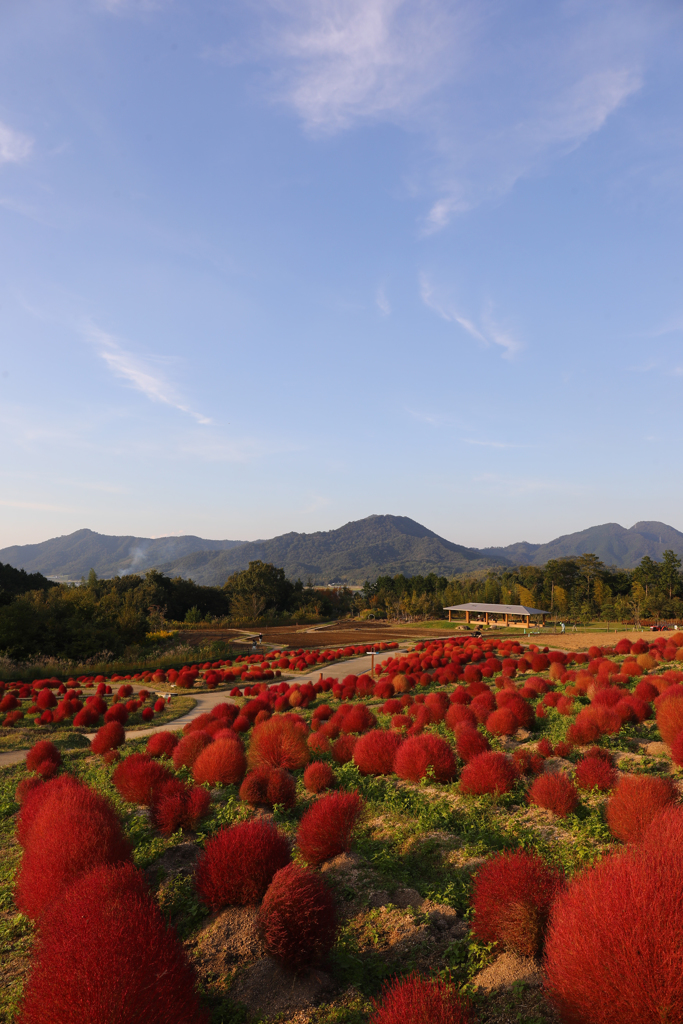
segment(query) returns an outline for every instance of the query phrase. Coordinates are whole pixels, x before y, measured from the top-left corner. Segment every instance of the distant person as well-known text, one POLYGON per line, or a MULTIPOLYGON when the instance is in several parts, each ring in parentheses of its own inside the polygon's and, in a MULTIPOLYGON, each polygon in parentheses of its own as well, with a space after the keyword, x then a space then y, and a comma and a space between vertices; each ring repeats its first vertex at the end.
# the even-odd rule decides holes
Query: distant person
POLYGON ((561 629, 561 633, 564 634, 565 632, 565 623, 563 622, 560 623, 561 629))

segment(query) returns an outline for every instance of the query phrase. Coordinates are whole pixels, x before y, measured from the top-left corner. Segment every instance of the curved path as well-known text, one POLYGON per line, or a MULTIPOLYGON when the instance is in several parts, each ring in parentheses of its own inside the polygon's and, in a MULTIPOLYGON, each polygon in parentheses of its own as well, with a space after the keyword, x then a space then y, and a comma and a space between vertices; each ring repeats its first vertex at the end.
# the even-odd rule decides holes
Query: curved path
MULTIPOLYGON (((194 695, 197 702, 193 709, 180 717, 157 727, 126 731, 126 740, 151 735, 160 731, 179 730, 199 715, 209 712, 213 707, 230 699, 228 690, 220 690, 194 694, 190 691, 182 691, 184 695, 194 695)), ((327 664, 322 671, 319 667, 314 671, 284 680, 292 684, 318 681, 322 675, 327 678, 339 679, 351 674, 360 675, 370 670, 372 663, 372 655, 364 655, 337 663, 327 664)), ((0 752, 0 767, 24 762, 28 749, 0 752)), ((379 663, 397 652, 395 650, 375 653, 375 661, 379 663)), ((95 736, 95 732, 83 734, 90 740, 95 736)), ((407 646, 407 641, 398 648, 407 646)))

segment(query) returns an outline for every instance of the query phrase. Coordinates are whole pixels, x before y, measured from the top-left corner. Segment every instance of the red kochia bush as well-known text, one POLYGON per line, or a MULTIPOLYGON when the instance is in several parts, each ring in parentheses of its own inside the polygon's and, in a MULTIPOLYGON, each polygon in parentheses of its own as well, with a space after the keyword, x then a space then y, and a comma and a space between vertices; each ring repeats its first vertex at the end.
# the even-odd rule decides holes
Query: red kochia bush
POLYGON ((657 724, 664 742, 670 746, 683 730, 683 694, 678 696, 678 690, 673 690, 677 695, 667 696, 666 692, 656 701, 657 709, 656 716, 657 724))
POLYGON ((394 763, 394 770, 399 777, 417 782, 424 778, 430 770, 435 780, 444 783, 452 780, 456 773, 456 762, 451 746, 442 738, 431 733, 408 738, 398 749, 394 763))
POLYGON ((118 722, 109 722, 98 729, 97 733, 91 741, 91 750, 96 754, 104 754, 112 750, 121 746, 125 741, 125 731, 122 725, 118 722))
POLYGON ((446 713, 445 722, 447 727, 454 731, 459 724, 466 722, 476 729, 477 721, 476 716, 467 705, 458 702, 451 704, 446 713))
MULTIPOLYGON (((17 822, 16 833, 18 842, 24 847, 26 847, 36 817, 45 799, 54 797, 62 791, 71 788, 79 788, 82 784, 71 775, 63 775, 59 777, 32 787, 27 792, 22 794, 21 807, 17 815, 17 822)), ((27 782, 33 780, 23 780, 27 782)))
POLYGON ((47 740, 39 740, 28 752, 26 758, 26 766, 29 771, 34 771, 45 777, 49 777, 55 773, 57 769, 61 764, 62 759, 59 751, 53 743, 47 740))
POLYGON ((617 774, 615 769, 610 762, 601 757, 590 754, 580 760, 576 766, 576 779, 580 788, 585 789, 597 788, 602 791, 610 790, 616 782, 617 774))
POLYGON ((683 862, 680 851, 680 830, 667 842, 663 813, 652 826, 663 825, 651 846, 647 841, 621 854, 607 858, 577 876, 566 892, 558 897, 552 912, 546 940, 546 993, 558 1009, 562 1020, 578 1024, 612 1024, 619 1021, 646 1024, 683 1024, 683 948, 679 927, 683 916, 683 862))
POLYGON ((332 755, 335 761, 339 764, 345 764, 352 760, 357 740, 355 736, 347 734, 340 737, 336 741, 332 746, 332 755))
POLYGON ((26 986, 17 1021, 25 1024, 111 1024, 118 1022, 144 1021, 153 1024, 205 1024, 207 1019, 198 1002, 195 990, 195 973, 174 930, 166 924, 139 871, 130 864, 98 867, 64 890, 43 918, 33 951, 34 967, 26 986), (110 983, 101 978, 102 962, 118 981, 110 983))
POLYGON ((293 863, 277 872, 265 895, 259 913, 259 923, 265 946, 269 954, 294 970, 301 970, 318 956, 326 954, 334 944, 337 926, 334 900, 331 892, 318 874, 301 868, 293 863))
POLYGON ((213 741, 212 737, 204 732, 200 731, 190 733, 182 737, 173 750, 172 756, 174 765, 176 769, 184 766, 191 768, 201 752, 213 741))
POLYGON ((262 899, 276 872, 288 864, 291 859, 289 845, 285 836, 269 823, 253 820, 222 829, 206 842, 203 854, 197 866, 195 884, 200 898, 204 904, 214 911, 226 906, 256 904, 262 899))
POLYGON ((211 800, 208 792, 200 786, 188 787, 180 779, 170 778, 160 786, 152 809, 154 824, 162 834, 169 836, 179 829, 196 830, 199 823, 209 813, 211 800))
POLYGON ((486 730, 494 735, 505 735, 510 736, 514 734, 519 727, 519 722, 513 711, 508 707, 501 707, 491 713, 486 720, 486 730))
POLYGON ((456 748, 458 756, 464 761, 468 762, 478 755, 490 750, 490 745, 488 741, 477 729, 469 727, 465 723, 456 729, 456 748))
POLYGON ((575 787, 566 774, 561 772, 552 774, 545 773, 537 777, 530 787, 527 798, 529 802, 551 811, 560 817, 564 817, 575 809, 578 804, 578 795, 575 787))
POLYGON ((269 767, 295 770, 303 767, 310 761, 310 754, 306 741, 306 732, 299 727, 296 721, 288 716, 275 716, 255 727, 251 739, 248 755, 249 768, 269 767))
POLYGON ((127 757, 118 764, 112 775, 112 783, 126 802, 137 804, 151 805, 154 801, 156 793, 163 782, 170 778, 170 772, 158 762, 153 760, 147 754, 135 753, 127 757))
POLYGON ((639 841, 657 814, 674 801, 676 792, 671 780, 659 777, 639 775, 626 775, 621 778, 608 801, 606 815, 609 828, 615 837, 625 843, 639 841))
POLYGON ((297 845, 306 862, 315 866, 350 849, 352 833, 362 809, 362 799, 356 791, 348 793, 333 793, 319 799, 312 804, 302 817, 297 834, 297 845))
POLYGON ((171 757, 174 749, 178 744, 178 738, 173 732, 167 731, 161 731, 150 736, 146 746, 146 753, 153 757, 160 757, 162 756, 171 757))
POLYGON ((392 773, 396 754, 403 741, 402 737, 396 732, 385 730, 376 729, 362 735, 357 741, 353 753, 353 759, 362 774, 383 775, 392 773))
POLYGON ((514 768, 510 760, 504 754, 492 751, 487 751, 476 756, 470 760, 463 770, 460 779, 460 791, 470 795, 497 794, 508 792, 513 786, 516 778, 514 768))
POLYGON ((540 954, 551 907, 563 884, 563 875, 558 871, 550 868, 538 854, 524 852, 498 854, 492 858, 477 872, 472 900, 474 912, 473 931, 477 938, 484 942, 496 942, 507 949, 525 956, 534 957, 540 954))
POLYGON ((462 999, 454 986, 437 979, 424 978, 417 973, 413 973, 404 978, 395 978, 385 983, 378 1000, 372 1000, 374 1009, 369 1019, 369 1024, 430 1024, 466 1024, 470 1019, 466 1003, 462 999))
POLYGON ((217 739, 199 754, 193 765, 193 777, 197 783, 207 783, 213 785, 240 784, 246 771, 246 758, 240 741, 236 739, 217 739))
POLYGON ((290 773, 285 770, 263 766, 246 774, 239 791, 239 796, 242 801, 253 804, 265 804, 270 805, 281 804, 286 808, 294 807, 296 800, 296 784, 290 773))
POLYGON ((14 899, 21 912, 33 919, 39 917, 51 902, 59 899, 61 889, 79 876, 100 865, 117 863, 129 859, 131 849, 111 803, 97 792, 82 784, 70 785, 43 793, 27 838, 25 851, 17 879, 14 899))
POLYGON ((316 761, 308 765, 304 772, 303 777, 304 785, 309 792, 315 793, 319 793, 329 788, 334 784, 336 777, 331 767, 326 762, 316 761))

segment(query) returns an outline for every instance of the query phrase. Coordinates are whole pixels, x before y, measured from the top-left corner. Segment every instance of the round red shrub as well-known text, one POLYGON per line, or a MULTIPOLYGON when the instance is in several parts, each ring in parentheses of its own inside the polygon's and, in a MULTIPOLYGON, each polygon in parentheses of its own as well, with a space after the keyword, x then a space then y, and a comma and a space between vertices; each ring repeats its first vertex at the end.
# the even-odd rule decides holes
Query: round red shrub
POLYGON ((46 784, 42 793, 36 791, 26 805, 27 811, 34 799, 41 798, 26 839, 25 851, 16 881, 15 902, 22 913, 33 919, 39 917, 50 903, 60 898, 61 889, 83 874, 102 864, 112 864, 129 859, 131 849, 111 803, 97 792, 80 783, 49 789, 53 784, 46 784))
POLYGON ((179 829, 196 830, 201 820, 208 815, 211 803, 210 794, 200 786, 188 787, 180 779, 170 778, 160 786, 152 810, 152 815, 155 826, 162 834, 169 836, 179 829))
POLYGON ((399 747, 395 757, 394 770, 399 777, 417 782, 424 778, 430 773, 437 782, 449 782, 454 778, 457 769, 456 762, 452 749, 445 739, 430 733, 409 738, 399 747))
POLYGON ((470 1019, 467 1004, 460 996, 454 986, 438 979, 424 978, 415 972, 404 978, 395 978, 385 983, 378 1000, 372 1000, 374 1009, 369 1019, 369 1024, 449 1024, 466 1024, 470 1019))
POLYGON ((667 696, 667 691, 656 701, 657 709, 656 716, 657 724, 664 742, 670 746, 683 730, 683 696, 667 696))
POLYGON ((42 777, 33 776, 22 779, 18 784, 16 788, 14 797, 16 802, 21 805, 26 801, 32 791, 43 785, 43 781, 42 777))
POLYGON ((114 721, 106 724, 99 728, 95 736, 91 741, 91 750, 96 754, 104 754, 121 746, 125 741, 125 731, 123 727, 119 722, 114 721))
POLYGON ((460 791, 468 795, 499 794, 507 792, 513 788, 516 776, 512 762, 503 753, 488 751, 477 755, 468 762, 462 772, 460 779, 460 791))
POLYGON ((445 721, 446 726, 454 731, 459 724, 463 723, 467 723, 476 729, 477 721, 476 716, 467 705, 459 703, 452 703, 446 712, 445 721))
POLYGON ((350 707, 347 714, 345 714, 341 723, 341 733, 362 733, 376 726, 377 720, 375 716, 365 705, 360 704, 350 707))
POLYGON ((578 804, 578 795, 575 787, 569 778, 565 773, 559 772, 557 773, 544 773, 535 779, 530 788, 527 797, 529 802, 551 811, 560 817, 564 817, 575 809, 578 804))
POLYGON ((617 774, 613 766, 603 758, 588 754, 577 763, 575 771, 577 782, 580 788, 585 789, 596 788, 601 791, 606 791, 612 788, 616 782, 617 774))
POLYGON ((493 694, 487 687, 484 692, 478 694, 474 698, 469 706, 472 712, 475 716, 479 724, 484 724, 496 707, 496 701, 493 694))
POLYGON ((135 804, 151 805, 159 788, 170 776, 169 770, 145 753, 133 753, 121 761, 117 766, 112 775, 112 783, 125 801, 135 804))
POLYGON ((512 710, 508 707, 501 707, 491 713, 486 720, 486 730, 494 735, 513 735, 519 727, 519 722, 512 710))
POLYGON ((207 841, 196 869, 195 884, 200 898, 204 904, 214 911, 226 906, 256 904, 262 899, 276 872, 289 863, 291 858, 289 845, 285 836, 271 824, 261 821, 248 821, 222 829, 207 841))
POLYGON ((674 740, 670 747, 672 760, 678 767, 683 767, 683 732, 681 732, 674 740))
POLYGON ((546 994, 558 1010, 561 1020, 578 1024, 613 1024, 618 1021, 648 1024, 681 1024, 683 1020, 683 945, 680 939, 680 922, 683 916, 683 872, 681 865, 680 833, 673 847, 660 840, 653 848, 645 845, 605 859, 578 875, 553 905, 545 947, 546 994))
POLYGON ((213 742, 213 738, 208 733, 201 731, 196 732, 192 732, 182 737, 173 750, 172 756, 175 769, 185 766, 191 769, 201 752, 213 742))
POLYGON ((241 742, 236 739, 216 739, 201 752, 193 763, 193 779, 198 783, 207 783, 211 785, 221 785, 240 784, 246 771, 246 759, 241 742))
POLYGON ((550 868, 538 854, 521 852, 496 854, 476 874, 472 902, 474 916, 472 929, 476 937, 484 942, 495 942, 509 950, 528 957, 536 957, 541 953, 550 910, 563 885, 563 875, 558 871, 550 868))
POLYGON ((390 730, 375 729, 364 734, 357 741, 353 753, 353 759, 362 774, 383 775, 392 773, 396 754, 403 741, 402 737, 397 733, 390 730))
POLYGON ((316 761, 308 765, 303 774, 303 781, 305 786, 308 791, 316 794, 332 787, 336 781, 336 777, 331 767, 326 762, 316 761))
POLYGON ((463 725, 458 727, 456 731, 456 748, 458 756, 465 762, 469 762, 475 757, 490 750, 490 746, 489 742, 477 729, 468 727, 465 722, 463 725))
POLYGON ((196 978, 183 947, 173 929, 167 925, 140 872, 130 864, 96 868, 63 891, 44 917, 32 952, 33 968, 26 985, 17 1020, 24 1024, 111 1024, 115 1021, 144 1021, 153 1024, 206 1024, 207 1018, 199 1004, 195 989, 196 978), (102 978, 103 962, 112 978, 121 979, 115 983, 102 978))
POLYGON ((255 727, 252 734, 248 754, 248 763, 250 768, 269 767, 296 770, 305 766, 310 761, 310 754, 306 741, 306 734, 291 716, 275 716, 255 727))
POLYGON ((637 842, 641 839, 656 815, 675 800, 676 791, 671 780, 659 777, 640 775, 626 775, 621 777, 608 801, 606 811, 607 823, 613 835, 624 843, 637 842))
POLYGON ((60 752, 54 744, 47 740, 39 740, 28 752, 26 758, 26 766, 29 771, 34 771, 45 777, 54 774, 57 769, 61 764, 62 760, 60 752))
POLYGON ((297 834, 297 845, 305 861, 310 864, 317 865, 350 849, 352 833, 362 809, 362 800, 357 791, 328 794, 313 803, 302 817, 297 834))
POLYGON ((547 738, 545 736, 538 742, 537 747, 538 753, 545 757, 550 757, 553 752, 552 746, 547 738))
POLYGON ((262 804, 268 805, 281 804, 287 808, 294 807, 296 800, 296 784, 292 776, 284 769, 279 769, 263 766, 250 772, 245 776, 239 791, 240 799, 245 802, 257 805, 262 804))
POLYGON ((277 872, 265 895, 259 913, 259 922, 265 946, 270 955, 276 958, 295 971, 304 969, 314 959, 329 952, 335 941, 337 926, 334 900, 331 892, 319 874, 301 868, 293 863, 277 872))
POLYGON ((339 764, 345 764, 352 760, 357 741, 356 737, 349 734, 346 734, 335 741, 332 746, 331 750, 334 760, 339 764))
POLYGON ((171 757, 174 749, 178 744, 178 739, 174 732, 164 730, 151 735, 146 746, 146 753, 153 757, 171 757))
POLYGON ((104 715, 105 724, 112 722, 118 722, 122 725, 125 725, 128 719, 128 712, 124 705, 118 703, 110 706, 104 715))

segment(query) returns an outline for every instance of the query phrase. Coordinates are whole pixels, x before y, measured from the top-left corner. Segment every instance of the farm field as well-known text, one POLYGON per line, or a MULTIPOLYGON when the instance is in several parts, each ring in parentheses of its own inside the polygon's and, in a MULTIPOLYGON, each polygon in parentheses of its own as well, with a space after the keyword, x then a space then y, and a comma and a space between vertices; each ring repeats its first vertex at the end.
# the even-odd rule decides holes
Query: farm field
POLYGON ((319 680, 253 678, 272 670, 247 664, 239 686, 178 733, 138 737, 112 720, 98 728, 92 748, 52 751, 48 732, 27 763, 0 769, 2 829, 0 1022, 111 1021, 116 989, 93 971, 94 955, 114 976, 126 976, 131 1007, 149 999, 144 1020, 172 1021, 168 1005, 183 1005, 183 1021, 384 1024, 427 1020, 530 1024, 561 1021, 645 1021, 673 1024, 683 1020, 682 943, 666 919, 676 920, 683 897, 676 859, 683 834, 683 634, 634 637, 601 635, 602 645, 572 650, 559 644, 579 636, 564 634, 550 650, 516 637, 426 639, 376 657, 374 676, 308 666, 319 680), (115 929, 90 893, 108 891, 119 916, 115 929), (637 955, 647 956, 636 976, 624 982, 624 964, 637 955), (165 970, 171 982, 155 987, 147 982, 165 970), (69 814, 79 837, 76 851, 70 845, 69 814), (613 897, 631 884, 631 900, 613 897), (637 953, 629 944, 635 930, 640 935, 637 953))

